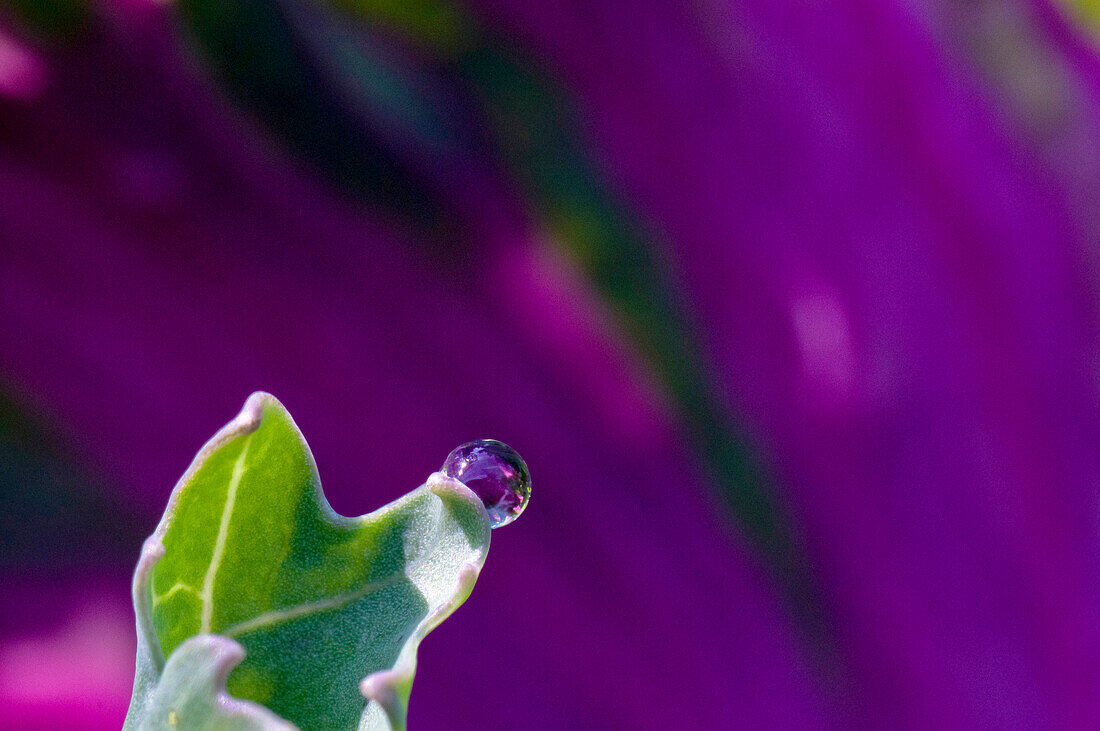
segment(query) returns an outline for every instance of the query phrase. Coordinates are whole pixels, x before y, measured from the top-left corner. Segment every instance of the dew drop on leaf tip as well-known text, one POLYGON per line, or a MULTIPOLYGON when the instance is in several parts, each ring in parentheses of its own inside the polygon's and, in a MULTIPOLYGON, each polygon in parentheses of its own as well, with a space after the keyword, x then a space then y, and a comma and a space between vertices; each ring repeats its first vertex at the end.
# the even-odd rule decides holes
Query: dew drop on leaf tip
POLYGON ((451 452, 443 463, 442 471, 449 476, 462 482, 480 498, 488 513, 491 527, 496 528, 509 524, 523 512, 529 500, 531 489, 530 474, 524 461, 515 450, 500 441, 489 439, 479 439, 462 445, 451 452))

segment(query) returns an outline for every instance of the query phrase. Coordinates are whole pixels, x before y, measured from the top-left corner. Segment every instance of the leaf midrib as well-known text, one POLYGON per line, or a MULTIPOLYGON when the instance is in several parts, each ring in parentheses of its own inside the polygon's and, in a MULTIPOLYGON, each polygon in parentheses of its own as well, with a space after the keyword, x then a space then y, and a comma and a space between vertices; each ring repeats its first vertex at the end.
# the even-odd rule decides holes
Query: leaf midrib
POLYGON ((226 500, 221 517, 210 564, 207 569, 199 596, 202 606, 200 629, 203 634, 211 632, 213 613, 213 592, 215 579, 222 562, 226 545, 229 525, 236 499, 237 491, 245 471, 245 461, 251 444, 252 434, 245 438, 241 454, 236 460, 228 487, 226 500))

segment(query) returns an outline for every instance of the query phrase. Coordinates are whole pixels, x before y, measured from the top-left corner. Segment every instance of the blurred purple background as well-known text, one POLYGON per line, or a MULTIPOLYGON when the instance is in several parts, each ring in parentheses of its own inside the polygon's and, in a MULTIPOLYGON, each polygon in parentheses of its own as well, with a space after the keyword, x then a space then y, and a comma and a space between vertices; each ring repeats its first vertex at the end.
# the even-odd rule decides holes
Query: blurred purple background
POLYGON ((342 514, 366 513, 417 486, 458 443, 489 436, 512 444, 531 466, 534 499, 520 521, 499 532, 473 597, 424 643, 409 716, 413 728, 1088 727, 1100 725, 1100 345, 1096 323, 1100 228, 1100 29, 1089 9, 1042 0, 789 3, 758 1, 366 0, 10 0, 0 11, 0 727, 118 728, 128 705, 135 653, 128 575, 176 480, 200 445, 258 388, 275 393, 291 411, 312 446, 330 503, 342 514))

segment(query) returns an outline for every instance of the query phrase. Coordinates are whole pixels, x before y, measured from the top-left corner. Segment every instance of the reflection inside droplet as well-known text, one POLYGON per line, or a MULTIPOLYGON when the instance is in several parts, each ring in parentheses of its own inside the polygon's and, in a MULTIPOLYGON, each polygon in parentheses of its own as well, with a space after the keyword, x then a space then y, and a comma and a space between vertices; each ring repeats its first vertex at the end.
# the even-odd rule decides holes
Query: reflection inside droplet
POLYGON ((531 489, 531 480, 526 464, 516 451, 498 440, 483 439, 467 443, 453 450, 448 456, 442 468, 445 474, 461 481, 480 498, 489 515, 491 527, 496 528, 512 522, 523 512, 529 500, 531 489))

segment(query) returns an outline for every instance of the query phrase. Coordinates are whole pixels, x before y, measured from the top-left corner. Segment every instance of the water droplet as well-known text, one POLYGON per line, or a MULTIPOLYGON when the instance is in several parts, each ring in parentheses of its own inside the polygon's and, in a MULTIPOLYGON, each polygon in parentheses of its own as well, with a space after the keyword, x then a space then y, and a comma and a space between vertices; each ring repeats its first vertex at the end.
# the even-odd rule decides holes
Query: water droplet
POLYGON ((531 489, 531 480, 526 464, 516 451, 500 441, 489 439, 482 439, 467 443, 453 450, 448 456, 442 468, 445 474, 461 481, 481 499, 489 515, 492 529, 502 526, 515 520, 524 510, 529 500, 531 489))

